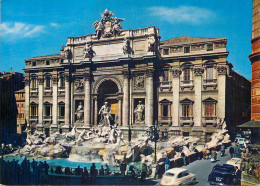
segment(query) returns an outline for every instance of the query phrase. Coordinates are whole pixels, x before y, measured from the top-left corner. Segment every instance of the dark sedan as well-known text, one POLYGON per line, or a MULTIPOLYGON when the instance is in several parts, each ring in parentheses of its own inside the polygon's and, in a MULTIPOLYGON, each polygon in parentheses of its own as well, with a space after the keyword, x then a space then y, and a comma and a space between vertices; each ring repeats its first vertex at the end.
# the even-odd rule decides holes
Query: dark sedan
POLYGON ((232 185, 233 183, 233 177, 232 173, 228 172, 221 171, 215 170, 209 174, 208 179, 208 183, 211 185, 232 185))

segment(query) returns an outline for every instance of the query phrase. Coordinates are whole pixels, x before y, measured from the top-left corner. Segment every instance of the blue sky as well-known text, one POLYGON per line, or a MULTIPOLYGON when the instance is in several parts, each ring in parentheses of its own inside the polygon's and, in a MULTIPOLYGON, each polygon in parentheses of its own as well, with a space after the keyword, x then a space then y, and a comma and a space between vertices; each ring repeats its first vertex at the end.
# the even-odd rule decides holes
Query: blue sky
POLYGON ((132 29, 153 26, 153 25, 160 29, 161 40, 182 36, 203 37, 226 37, 228 40, 227 49, 230 53, 228 59, 234 66, 234 70, 251 80, 251 64, 247 56, 251 54, 251 42, 250 44, 252 25, 252 0, 124 0, 120 1, 110 0, 93 0, 89 1, 79 0, 29 0, 1 0, 1 10, 0 71, 10 71, 11 66, 14 71, 22 72, 25 66, 24 59, 36 56, 55 54, 59 53, 61 46, 66 44, 66 38, 69 36, 80 36, 94 33, 94 29, 91 24, 96 20, 100 20, 100 15, 106 8, 114 13, 116 17, 126 19, 122 24, 123 29, 132 29))

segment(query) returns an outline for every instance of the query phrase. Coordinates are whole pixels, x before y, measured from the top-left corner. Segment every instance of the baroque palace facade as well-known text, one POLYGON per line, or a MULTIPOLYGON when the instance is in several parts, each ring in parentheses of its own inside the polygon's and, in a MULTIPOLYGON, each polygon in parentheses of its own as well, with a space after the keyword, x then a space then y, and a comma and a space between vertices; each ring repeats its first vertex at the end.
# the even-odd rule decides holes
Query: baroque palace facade
POLYGON ((211 135, 218 129, 225 120, 230 129, 234 129, 237 124, 242 123, 250 119, 250 82, 232 70, 232 64, 226 61, 228 54, 226 50, 227 39, 223 38, 204 38, 180 37, 160 42, 159 30, 153 26, 147 28, 126 30, 122 30, 120 22, 125 20, 113 17, 113 12, 105 10, 101 15, 101 20, 94 22, 95 34, 77 37, 68 37, 66 45, 62 47, 60 54, 29 58, 25 60, 26 66, 24 70, 26 75, 25 84, 25 105, 26 119, 31 126, 35 126, 39 131, 43 131, 47 136, 51 133, 58 132, 66 132, 75 126, 78 130, 83 129, 89 129, 98 125, 104 121, 102 113, 106 107, 110 109, 106 110, 112 114, 107 118, 113 124, 117 124, 124 133, 124 137, 129 139, 129 135, 136 138, 140 132, 145 131, 157 121, 161 131, 167 130, 169 135, 195 136, 200 137, 202 143, 209 140, 211 135))

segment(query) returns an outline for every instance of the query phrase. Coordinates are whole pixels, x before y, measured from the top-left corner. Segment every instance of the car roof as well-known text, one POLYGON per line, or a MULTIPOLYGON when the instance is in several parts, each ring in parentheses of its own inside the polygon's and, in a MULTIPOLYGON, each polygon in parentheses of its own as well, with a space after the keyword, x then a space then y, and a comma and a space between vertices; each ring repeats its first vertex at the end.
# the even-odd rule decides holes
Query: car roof
POLYGON ((170 173, 177 174, 181 172, 187 171, 189 169, 181 168, 173 168, 168 170, 167 169, 166 173, 170 173))

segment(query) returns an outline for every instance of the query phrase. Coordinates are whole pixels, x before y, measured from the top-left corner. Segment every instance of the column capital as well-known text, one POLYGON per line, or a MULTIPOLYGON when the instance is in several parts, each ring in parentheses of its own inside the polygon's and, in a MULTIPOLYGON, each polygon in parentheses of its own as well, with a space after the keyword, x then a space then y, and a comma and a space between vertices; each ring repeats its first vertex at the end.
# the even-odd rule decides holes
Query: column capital
POLYGON ((182 71, 179 69, 173 69, 171 70, 173 77, 174 78, 179 77, 181 75, 182 71))
POLYGON ((42 78, 38 77, 38 81, 40 85, 43 85, 44 83, 44 78, 42 78))
POLYGON ((227 71, 227 67, 223 66, 218 66, 217 69, 219 75, 225 75, 227 71))
POLYGON ((128 79, 130 76, 130 72, 128 70, 124 70, 123 72, 122 70, 123 76, 124 78, 128 79))
POLYGON ((146 72, 146 76, 149 77, 153 77, 154 75, 154 69, 147 69, 146 72))
POLYGON ((83 77, 85 81, 89 81, 90 79, 90 73, 84 73, 83 77))
POLYGON ((27 77, 25 80, 25 86, 29 86, 30 85, 30 81, 27 77))
POLYGON ((200 68, 194 68, 194 72, 195 76, 202 76, 203 72, 204 74, 204 69, 199 67, 200 68))
POLYGON ((58 78, 53 76, 52 79, 53 84, 58 84, 58 78))

